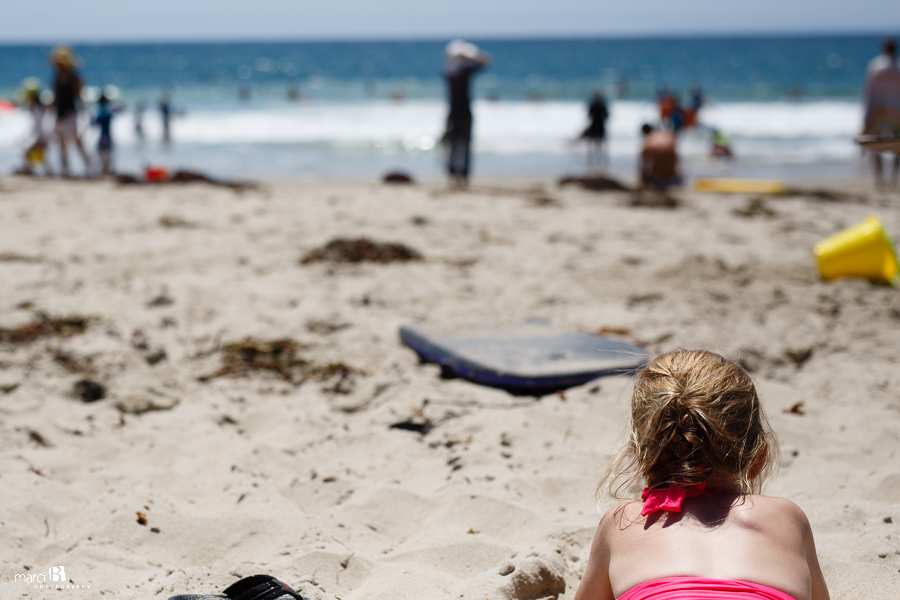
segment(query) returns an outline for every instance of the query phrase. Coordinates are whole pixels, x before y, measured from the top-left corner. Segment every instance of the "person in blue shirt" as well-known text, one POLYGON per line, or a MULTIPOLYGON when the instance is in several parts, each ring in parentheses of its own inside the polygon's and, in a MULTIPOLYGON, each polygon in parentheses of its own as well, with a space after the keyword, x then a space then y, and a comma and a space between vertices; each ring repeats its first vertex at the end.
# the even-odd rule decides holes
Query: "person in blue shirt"
POLYGON ((98 142, 98 153, 100 160, 102 175, 108 175, 112 174, 112 157, 113 143, 111 135, 111 125, 114 114, 114 110, 110 105, 109 98, 104 94, 102 94, 98 100, 98 110, 92 124, 100 129, 100 134, 98 142))

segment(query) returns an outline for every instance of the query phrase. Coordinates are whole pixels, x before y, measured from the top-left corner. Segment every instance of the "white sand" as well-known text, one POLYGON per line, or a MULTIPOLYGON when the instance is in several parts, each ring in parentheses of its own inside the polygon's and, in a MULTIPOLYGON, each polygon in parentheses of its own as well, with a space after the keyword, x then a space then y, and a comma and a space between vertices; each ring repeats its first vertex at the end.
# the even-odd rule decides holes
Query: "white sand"
POLYGON ((543 318, 570 330, 625 328, 652 353, 677 347, 701 347, 742 357, 752 370, 783 448, 783 469, 767 492, 793 499, 809 514, 832 598, 893 599, 900 595, 900 301, 897 289, 851 280, 820 282, 810 252, 813 243, 876 212, 900 236, 900 201, 862 191, 843 203, 800 197, 768 199, 773 216, 738 217, 747 197, 679 193, 685 204, 674 210, 627 207, 628 196, 543 185, 542 195, 523 182, 476 183, 469 193, 450 193, 438 183, 404 187, 359 183, 272 183, 243 194, 208 186, 119 187, 109 182, 52 182, 7 177, 0 184, 0 328, 27 324, 35 313, 95 316, 85 334, 0 347, 0 598, 165 598, 180 593, 216 593, 241 576, 269 572, 316 600, 572 598, 582 572, 598 515, 591 494, 606 461, 621 437, 630 389, 627 378, 606 379, 535 401, 458 380, 443 380, 397 340, 398 326, 423 321, 450 326, 543 318), (337 386, 337 379, 292 385, 271 374, 197 381, 222 365, 218 347, 248 337, 266 340, 288 336, 310 346, 300 354, 319 364, 340 361, 367 372, 337 386), (299 256, 337 236, 407 243, 427 256, 422 264, 298 265, 299 256), (77 375, 52 359, 58 349, 87 362, 110 396, 89 405, 71 396, 77 375), (70 585, 91 586, 50 592, 15 580, 15 575, 44 573, 62 565, 70 585), (388 427, 406 419, 429 419, 437 426, 425 435, 388 427), (151 366, 145 358, 163 349, 167 358, 151 366), (191 226, 163 226, 162 217, 181 219, 191 226), (783 412, 802 401, 804 415, 783 412), (812 353, 800 366, 790 358, 812 353))

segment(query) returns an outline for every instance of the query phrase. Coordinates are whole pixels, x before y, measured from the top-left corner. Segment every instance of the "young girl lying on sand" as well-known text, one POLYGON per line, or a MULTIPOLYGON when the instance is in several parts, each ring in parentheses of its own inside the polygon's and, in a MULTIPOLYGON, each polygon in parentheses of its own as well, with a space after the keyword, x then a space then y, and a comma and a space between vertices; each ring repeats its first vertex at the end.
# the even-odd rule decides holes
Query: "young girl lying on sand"
POLYGON ((710 352, 680 350, 658 356, 638 375, 634 387, 628 438, 614 458, 597 490, 615 494, 635 481, 645 484, 641 501, 623 502, 603 516, 593 540, 589 560, 574 600, 679 600, 683 599, 748 600, 828 600, 828 591, 818 563, 811 528, 803 511, 789 500, 756 494, 777 463, 777 447, 750 377, 739 365, 710 352))

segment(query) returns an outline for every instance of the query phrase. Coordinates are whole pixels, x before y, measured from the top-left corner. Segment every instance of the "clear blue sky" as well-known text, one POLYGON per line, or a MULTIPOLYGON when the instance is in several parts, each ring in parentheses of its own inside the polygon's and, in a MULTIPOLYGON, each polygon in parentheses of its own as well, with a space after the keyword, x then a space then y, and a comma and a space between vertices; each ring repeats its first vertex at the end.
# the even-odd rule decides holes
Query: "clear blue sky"
POLYGON ((900 33, 900 2, 896 0, 469 0, 438 2, 431 0, 177 0, 8 0, 0 17, 0 43, 64 41, 258 39, 424 38, 532 36, 677 34, 835 32, 900 33))

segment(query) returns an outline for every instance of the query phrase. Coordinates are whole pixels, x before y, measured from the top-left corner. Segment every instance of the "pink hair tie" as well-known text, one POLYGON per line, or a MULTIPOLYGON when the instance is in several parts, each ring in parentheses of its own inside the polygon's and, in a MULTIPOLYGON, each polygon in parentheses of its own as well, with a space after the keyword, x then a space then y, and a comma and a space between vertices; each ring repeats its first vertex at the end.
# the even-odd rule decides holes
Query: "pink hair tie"
POLYGON ((664 489, 659 489, 643 488, 641 498, 644 503, 642 508, 641 515, 646 516, 657 511, 680 512, 684 498, 698 497, 706 494, 705 489, 707 486, 707 482, 703 482, 686 488, 673 484, 664 489))

